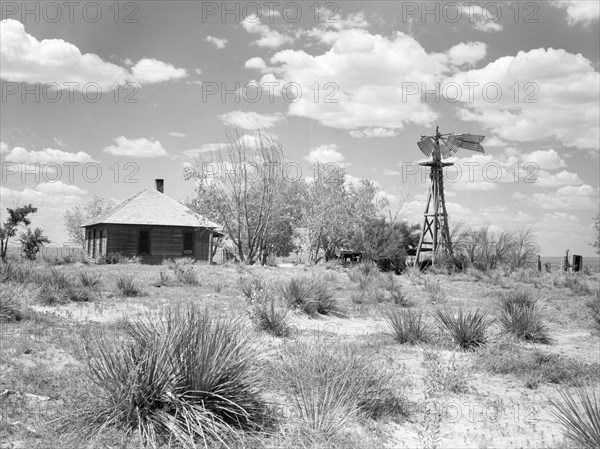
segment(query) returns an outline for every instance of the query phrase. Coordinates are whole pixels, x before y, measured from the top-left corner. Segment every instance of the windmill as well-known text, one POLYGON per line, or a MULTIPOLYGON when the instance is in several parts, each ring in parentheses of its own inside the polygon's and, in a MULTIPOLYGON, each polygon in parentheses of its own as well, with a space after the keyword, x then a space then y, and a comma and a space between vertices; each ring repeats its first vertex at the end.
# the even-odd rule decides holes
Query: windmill
POLYGON ((483 153, 485 149, 479 144, 486 138, 480 135, 462 134, 439 134, 439 127, 436 127, 436 133, 432 136, 421 136, 421 140, 417 144, 419 148, 427 157, 432 156, 432 161, 420 163, 421 166, 430 167, 430 184, 422 229, 416 254, 415 265, 420 266, 421 258, 424 252, 431 252, 431 263, 435 264, 436 259, 442 254, 452 257, 452 245, 448 223, 448 215, 446 209, 443 182, 443 168, 455 164, 441 161, 457 152, 460 148, 483 153))

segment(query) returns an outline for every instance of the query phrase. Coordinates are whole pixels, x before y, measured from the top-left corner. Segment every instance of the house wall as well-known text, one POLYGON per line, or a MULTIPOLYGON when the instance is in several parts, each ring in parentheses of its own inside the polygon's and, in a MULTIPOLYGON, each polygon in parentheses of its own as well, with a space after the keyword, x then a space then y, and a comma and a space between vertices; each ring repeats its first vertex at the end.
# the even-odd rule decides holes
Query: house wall
POLYGON ((99 225, 86 228, 86 245, 85 249, 87 254, 90 256, 96 257, 101 256, 106 254, 108 241, 107 238, 107 227, 104 225, 99 225))
POLYGON ((166 258, 172 258, 183 257, 183 231, 194 231, 194 250, 193 255, 184 255, 201 260, 209 260, 209 250, 210 232, 205 229, 198 230, 186 227, 162 226, 118 225, 107 225, 105 233, 106 239, 103 245, 103 254, 114 252, 118 252, 129 257, 138 255, 139 230, 150 230, 150 254, 140 254, 143 263, 157 263, 166 258))

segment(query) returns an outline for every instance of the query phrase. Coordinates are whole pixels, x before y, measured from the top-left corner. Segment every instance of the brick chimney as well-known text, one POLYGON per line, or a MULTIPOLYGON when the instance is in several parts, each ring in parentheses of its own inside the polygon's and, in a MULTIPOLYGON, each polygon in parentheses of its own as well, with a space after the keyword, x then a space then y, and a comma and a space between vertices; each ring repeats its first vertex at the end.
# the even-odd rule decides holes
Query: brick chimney
POLYGON ((155 179, 155 186, 156 190, 160 192, 160 193, 164 193, 164 179, 155 179))

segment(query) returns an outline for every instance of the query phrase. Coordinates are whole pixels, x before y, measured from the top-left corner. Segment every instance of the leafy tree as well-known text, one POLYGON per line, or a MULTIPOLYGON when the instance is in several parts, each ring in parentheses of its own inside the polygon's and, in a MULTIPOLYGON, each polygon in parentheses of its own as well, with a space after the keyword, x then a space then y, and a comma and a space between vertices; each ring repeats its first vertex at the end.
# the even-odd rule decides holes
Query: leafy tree
POLYGON ((188 207, 200 214, 223 225, 225 232, 237 250, 237 259, 250 265, 260 259, 270 245, 269 237, 275 235, 272 231, 282 203, 281 197, 284 186, 283 155, 281 146, 273 137, 261 130, 249 135, 243 132, 238 128, 234 127, 227 130, 225 151, 209 158, 199 158, 193 166, 185 168, 185 177, 196 181, 196 196, 187 202, 188 207))
POLYGON ((84 229, 80 227, 87 222, 99 216, 114 207, 114 202, 102 198, 98 196, 95 196, 82 206, 76 206, 65 212, 63 217, 65 228, 71 240, 85 248, 85 238, 84 229))
POLYGON ((595 241, 587 243, 594 248, 596 254, 600 254, 600 213, 593 218, 594 222, 593 226, 595 235, 595 241))
POLYGON ((24 256, 30 260, 35 260, 41 246, 46 243, 50 243, 50 241, 47 237, 43 235, 43 232, 41 228, 35 228, 33 232, 30 228, 27 228, 25 232, 21 232, 19 239, 22 245, 22 251, 24 256))
POLYGON ((7 219, 0 228, 0 258, 4 261, 6 257, 9 239, 16 235, 19 225, 29 226, 31 222, 27 215, 37 212, 37 208, 30 204, 21 207, 17 207, 13 209, 7 208, 8 215, 7 219))
POLYGON ((416 247, 420 238, 418 225, 410 225, 403 221, 389 221, 382 217, 374 217, 368 219, 363 226, 355 231, 350 242, 350 246, 354 249, 363 252, 364 259, 376 261, 383 268, 399 272, 404 268, 408 249, 416 247))

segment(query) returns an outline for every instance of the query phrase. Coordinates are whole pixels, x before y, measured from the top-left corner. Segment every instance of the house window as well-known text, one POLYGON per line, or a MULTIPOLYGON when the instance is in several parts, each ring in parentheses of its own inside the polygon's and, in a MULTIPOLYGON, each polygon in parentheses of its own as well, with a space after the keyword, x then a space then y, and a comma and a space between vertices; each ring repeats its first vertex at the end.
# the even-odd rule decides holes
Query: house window
POLYGON ((150 254, 150 231, 148 230, 140 230, 139 232, 138 247, 138 254, 150 254))
POLYGON ((183 253, 185 254, 189 254, 189 255, 193 254, 193 232, 184 232, 183 235, 183 253))

